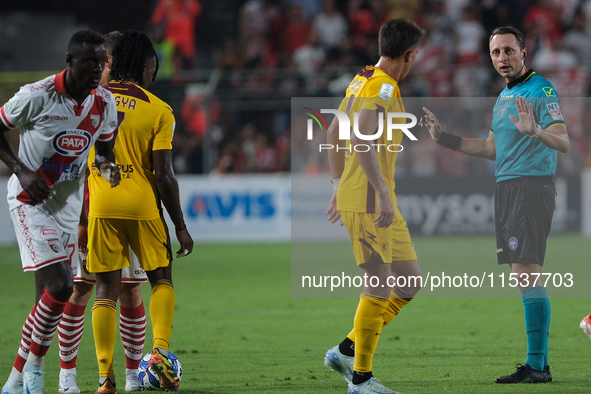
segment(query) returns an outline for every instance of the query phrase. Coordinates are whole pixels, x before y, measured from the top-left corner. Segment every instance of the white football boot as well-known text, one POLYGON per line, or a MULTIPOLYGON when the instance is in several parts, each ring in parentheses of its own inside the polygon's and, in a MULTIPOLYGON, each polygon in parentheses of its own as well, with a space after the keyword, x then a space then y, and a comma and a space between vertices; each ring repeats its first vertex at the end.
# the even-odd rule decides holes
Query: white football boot
POLYGON ((358 385, 351 384, 348 390, 348 394, 403 394, 398 392, 393 391, 382 385, 378 379, 373 377, 368 380, 358 385))
POLYGON ((138 370, 136 369, 126 369, 126 378, 125 391, 127 392, 144 391, 145 388, 139 379, 138 370))
POLYGON ((354 361, 354 357, 347 356, 341 353, 337 345, 327 351, 324 360, 324 364, 334 370, 340 373, 350 386, 351 385, 353 374, 354 361))
POLYGON ((59 382, 58 393, 74 393, 76 394, 81 392, 77 385, 76 377, 77 377, 75 368, 70 369, 60 369, 59 378, 59 382))

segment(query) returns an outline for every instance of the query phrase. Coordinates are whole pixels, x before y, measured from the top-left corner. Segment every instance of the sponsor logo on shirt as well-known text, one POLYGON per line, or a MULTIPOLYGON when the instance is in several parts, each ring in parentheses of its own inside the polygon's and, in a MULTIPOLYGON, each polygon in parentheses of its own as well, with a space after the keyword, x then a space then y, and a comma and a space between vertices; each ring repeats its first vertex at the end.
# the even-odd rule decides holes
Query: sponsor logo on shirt
POLYGON ((556 94, 553 88, 551 87, 543 87, 542 89, 547 97, 556 97, 556 94))
POLYGON ((67 121, 68 119, 68 117, 66 116, 56 116, 44 115, 42 118, 42 120, 52 120, 63 121, 67 121))
POLYGON ((42 230, 42 234, 45 235, 53 235, 57 236, 58 234, 57 230, 50 228, 45 228, 43 229, 42 230))
POLYGON ((563 116, 562 116, 560 108, 559 103, 549 103, 548 105, 547 103, 547 108, 553 120, 563 120, 563 116))
POLYGON ((63 180, 71 180, 78 179, 80 171, 84 166, 81 164, 64 163, 60 161, 56 161, 51 158, 42 158, 42 164, 40 168, 41 172, 57 174, 63 180))
POLYGON ((53 140, 53 147, 58 153, 64 156, 79 156, 89 148, 92 137, 87 131, 81 130, 65 130, 58 133, 53 140))

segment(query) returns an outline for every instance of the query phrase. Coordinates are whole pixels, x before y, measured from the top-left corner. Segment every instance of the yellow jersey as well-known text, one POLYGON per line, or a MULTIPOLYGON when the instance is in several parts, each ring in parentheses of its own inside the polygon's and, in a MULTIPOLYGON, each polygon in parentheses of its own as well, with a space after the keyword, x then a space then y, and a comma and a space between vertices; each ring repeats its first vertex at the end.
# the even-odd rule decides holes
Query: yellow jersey
POLYGON ((88 165, 91 170, 89 177, 90 202, 89 217, 145 220, 160 218, 160 203, 152 163, 152 152, 156 150, 171 150, 175 121, 171 107, 154 95, 134 83, 111 81, 106 87, 115 97, 119 125, 114 137, 114 152, 117 164, 120 169, 122 179, 117 187, 111 188, 110 183, 102 177, 100 170, 94 165, 94 153, 90 152, 88 165))
MULTIPOLYGON (((354 78, 347 89, 346 96, 341 103, 339 110, 346 113, 353 126, 354 114, 364 109, 375 111, 383 114, 383 129, 382 134, 377 140, 364 142, 369 145, 376 144, 376 154, 381 172, 389 189, 392 202, 396 207, 395 184, 394 176, 396 159, 403 133, 400 129, 393 129, 391 141, 387 139, 386 125, 387 113, 392 112, 405 112, 397 82, 385 71, 378 67, 366 66, 354 78)), ((378 213, 376 193, 360 165, 355 150, 351 147, 350 140, 347 140, 347 150, 345 150, 345 165, 337 193, 337 210, 368 213, 378 213)), ((405 123, 405 121, 395 118, 394 123, 405 123)))

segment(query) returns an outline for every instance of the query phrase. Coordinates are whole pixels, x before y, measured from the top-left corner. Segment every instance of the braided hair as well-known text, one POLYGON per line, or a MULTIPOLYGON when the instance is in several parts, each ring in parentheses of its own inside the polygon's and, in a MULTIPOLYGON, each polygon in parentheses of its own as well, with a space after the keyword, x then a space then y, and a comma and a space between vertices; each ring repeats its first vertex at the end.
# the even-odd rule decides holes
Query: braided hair
POLYGON ((159 65, 158 58, 151 41, 146 34, 135 30, 129 30, 124 32, 115 45, 112 53, 113 61, 111 67, 110 75, 112 79, 123 82, 130 81, 137 83, 141 83, 147 61, 153 57, 156 57, 156 68, 151 81, 155 81, 159 65))

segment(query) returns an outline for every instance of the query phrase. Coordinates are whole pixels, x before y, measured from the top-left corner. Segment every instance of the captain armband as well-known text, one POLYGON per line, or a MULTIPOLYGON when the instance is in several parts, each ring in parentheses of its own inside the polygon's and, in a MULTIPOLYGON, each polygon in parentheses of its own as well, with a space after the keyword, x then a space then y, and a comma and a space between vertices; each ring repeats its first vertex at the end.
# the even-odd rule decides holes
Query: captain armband
POLYGON ((456 135, 443 132, 442 133, 437 142, 440 145, 446 148, 453 149, 451 150, 457 151, 459 148, 461 143, 462 137, 456 135))

